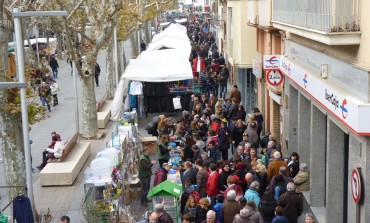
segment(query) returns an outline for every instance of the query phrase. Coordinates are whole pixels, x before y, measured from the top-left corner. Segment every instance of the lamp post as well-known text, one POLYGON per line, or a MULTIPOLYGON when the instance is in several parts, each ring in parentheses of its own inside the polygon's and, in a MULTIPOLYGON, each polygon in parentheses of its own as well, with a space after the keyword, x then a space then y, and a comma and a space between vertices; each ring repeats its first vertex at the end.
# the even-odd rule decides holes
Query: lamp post
POLYGON ((40 11, 20 12, 18 8, 14 8, 12 15, 14 18, 14 24, 16 41, 17 51, 16 57, 17 59, 17 64, 18 78, 19 82, 14 83, 20 85, 20 95, 21 109, 22 119, 23 139, 25 156, 26 172, 26 182, 28 195, 31 203, 32 210, 34 210, 34 201, 33 190, 31 158, 29 139, 28 112, 27 111, 26 91, 27 83, 25 77, 24 54, 24 46, 22 32, 21 22, 20 17, 32 17, 41 16, 45 17, 52 16, 68 16, 68 12, 64 11, 40 11))

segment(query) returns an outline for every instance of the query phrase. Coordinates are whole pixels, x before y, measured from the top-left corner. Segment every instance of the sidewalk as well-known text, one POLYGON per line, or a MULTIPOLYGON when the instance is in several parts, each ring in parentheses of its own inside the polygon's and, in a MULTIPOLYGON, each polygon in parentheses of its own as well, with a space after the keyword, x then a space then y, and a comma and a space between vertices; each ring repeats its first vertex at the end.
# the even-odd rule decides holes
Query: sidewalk
MULTIPOLYGON (((61 135, 62 139, 66 140, 74 134, 75 130, 75 107, 73 84, 73 79, 70 66, 65 60, 58 60, 59 66, 58 78, 56 80, 60 87, 62 93, 58 94, 59 105, 52 108, 51 112, 46 114, 49 116, 44 120, 31 126, 30 139, 34 141, 31 147, 31 152, 33 159, 32 167, 36 170, 32 174, 35 203, 36 208, 39 213, 46 212, 49 207, 53 218, 53 222, 59 223, 59 220, 62 215, 67 215, 71 218, 71 222, 84 222, 83 215, 81 209, 81 204, 84 197, 84 172, 99 151, 103 150, 106 141, 110 139, 110 133, 114 123, 110 122, 105 130, 98 130, 106 134, 106 139, 96 140, 89 140, 79 139, 82 141, 87 141, 91 142, 91 153, 89 158, 72 186, 48 187, 41 187, 39 183, 39 172, 36 167, 42 162, 42 150, 49 145, 51 141, 50 132, 55 131, 61 135)), ((98 62, 101 68, 101 74, 99 80, 99 87, 95 87, 96 97, 98 101, 105 93, 105 89, 106 51, 101 51, 98 56, 98 62)), ((0 203, 0 209, 4 208, 9 202, 6 189, 1 189, 0 194, 1 198, 0 203)), ((78 89, 79 114, 80 127, 82 122, 81 111, 81 82, 78 77, 77 85, 78 89)), ((125 43, 125 52, 128 61, 131 58, 130 43, 125 43)), ((0 176, 0 185, 6 185, 2 170, 0 176)), ((11 208, 9 207, 3 213, 11 217, 11 208)), ((0 162, 0 168, 3 168, 3 162, 0 162)))

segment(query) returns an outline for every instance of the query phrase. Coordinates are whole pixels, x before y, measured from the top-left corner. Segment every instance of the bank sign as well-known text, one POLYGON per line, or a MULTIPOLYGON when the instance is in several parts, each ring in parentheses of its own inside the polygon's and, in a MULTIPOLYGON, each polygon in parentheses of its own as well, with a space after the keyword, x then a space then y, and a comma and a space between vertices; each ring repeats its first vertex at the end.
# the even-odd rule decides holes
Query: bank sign
POLYGON ((263 58, 263 69, 266 70, 275 70, 279 69, 280 65, 280 55, 264 55, 263 58))
POLYGON ((362 102, 354 98, 345 95, 345 92, 341 92, 336 90, 325 80, 313 75, 290 61, 284 57, 280 57, 280 71, 282 71, 284 75, 298 85, 328 111, 354 132, 359 135, 370 136, 370 105, 362 102))

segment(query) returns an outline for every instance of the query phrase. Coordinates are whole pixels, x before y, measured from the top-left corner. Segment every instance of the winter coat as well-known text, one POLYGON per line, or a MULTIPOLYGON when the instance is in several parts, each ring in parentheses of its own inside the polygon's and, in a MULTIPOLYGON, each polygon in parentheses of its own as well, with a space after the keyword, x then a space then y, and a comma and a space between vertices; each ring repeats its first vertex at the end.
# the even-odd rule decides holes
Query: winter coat
POLYGON ((222 169, 222 171, 219 175, 218 187, 220 191, 223 191, 227 189, 227 178, 231 175, 231 171, 226 172, 226 171, 222 169))
POLYGON ((279 174, 280 168, 281 166, 285 166, 287 169, 287 175, 289 174, 289 170, 288 170, 286 162, 282 160, 274 160, 268 165, 267 174, 267 180, 269 183, 272 178, 273 177, 279 174))
POLYGON ((58 93, 59 89, 59 85, 57 83, 53 83, 50 85, 51 93, 52 95, 56 95, 58 93))
POLYGON ((240 103, 241 101, 242 95, 241 97, 241 93, 237 88, 236 90, 235 88, 231 90, 230 95, 230 99, 231 99, 235 98, 237 103, 240 103))
POLYGON ((288 167, 290 171, 290 177, 294 178, 298 173, 299 171, 299 161, 294 162, 290 161, 288 164, 288 167))
POLYGON ((161 144, 157 147, 159 147, 158 152, 158 160, 167 160, 167 162, 170 158, 170 153, 168 148, 166 147, 169 146, 165 144, 161 144))
POLYGON ((206 192, 208 196, 215 196, 217 195, 219 190, 218 189, 218 179, 219 175, 218 172, 214 171, 216 172, 212 172, 207 181, 206 186, 206 192))
POLYGON ((185 171, 182 177, 182 181, 183 187, 183 189, 186 181, 186 179, 190 178, 191 179, 191 183, 192 185, 196 184, 196 177, 197 173, 196 169, 190 168, 189 170, 185 171))
POLYGON ((183 213, 184 211, 185 206, 190 194, 194 193, 195 190, 193 185, 190 185, 190 186, 184 189, 182 195, 181 193, 180 202, 180 213, 183 213))
POLYGON ((257 191, 250 189, 248 189, 245 193, 244 197, 246 198, 247 202, 249 201, 253 201, 258 208, 260 200, 259 193, 257 191))
POLYGON ((220 152, 218 148, 216 147, 212 149, 208 149, 209 153, 209 157, 212 158, 216 163, 219 159, 220 161, 220 152))
POLYGON ((230 131, 226 128, 222 129, 224 128, 219 128, 218 130, 219 146, 220 150, 228 149, 229 147, 229 141, 228 136, 230 133, 230 131))
POLYGON ((272 223, 289 223, 289 220, 283 215, 279 215, 275 217, 272 221, 272 223))
POLYGON ((206 220, 206 215, 209 210, 213 210, 213 208, 209 207, 206 209, 199 207, 198 206, 196 217, 196 221, 194 222, 199 223, 200 223, 206 220))
POLYGON ((258 136, 256 131, 252 128, 248 126, 248 128, 243 132, 246 133, 247 133, 249 137, 249 140, 254 148, 258 148, 258 136))
POLYGON ((292 222, 296 222, 298 218, 302 213, 303 209, 303 206, 302 201, 299 195, 294 191, 287 191, 287 192, 281 195, 278 201, 278 205, 283 207, 284 212, 283 212, 287 219, 292 222))
POLYGON ((202 194, 206 193, 206 186, 208 179, 208 174, 206 170, 204 169, 202 169, 198 171, 196 175, 196 182, 198 189, 199 193, 202 194))
POLYGON ((266 190, 267 185, 266 178, 267 180, 267 175, 265 172, 261 177, 261 174, 259 173, 254 173, 254 180, 259 182, 260 186, 260 188, 259 193, 261 198, 263 194, 266 190))
POLYGON ((224 203, 216 203, 213 207, 216 212, 216 222, 219 223, 224 223, 221 216, 222 206, 223 208, 224 203))
POLYGON ((299 192, 308 191, 310 188, 310 184, 309 173, 304 171, 299 171, 297 175, 293 178, 294 183, 297 187, 296 186, 296 190, 297 194, 299 192))
POLYGON ((154 175, 155 175, 153 186, 154 187, 159 184, 166 180, 167 180, 167 175, 168 171, 165 168, 161 167, 159 169, 155 171, 154 175))
POLYGON ((170 215, 165 211, 164 212, 160 217, 159 216, 158 223, 173 223, 173 221, 170 215))
POLYGON ((221 218, 223 219, 224 223, 232 223, 235 215, 238 214, 239 214, 240 210, 238 202, 234 201, 226 201, 222 207, 221 212, 221 218))
POLYGON ((241 126, 243 127, 234 127, 232 133, 232 137, 234 142, 235 140, 234 146, 237 147, 242 140, 243 138, 243 134, 245 129, 245 125, 241 126))
POLYGON ((235 184, 233 184, 229 186, 224 192, 224 200, 227 200, 227 194, 230 190, 234 190, 236 192, 236 196, 235 200, 238 201, 239 201, 240 196, 241 197, 243 197, 244 194, 242 189, 239 185, 235 184))
POLYGON ((277 202, 274 200, 269 200, 271 201, 265 200, 260 200, 260 204, 259 207, 260 211, 263 216, 266 223, 270 223, 275 216, 274 210, 275 212, 275 207, 277 206, 277 202))
POLYGON ((245 205, 247 206, 243 207, 249 211, 249 217, 248 215, 249 220, 250 220, 256 223, 264 223, 264 220, 261 213, 260 212, 255 210, 251 207, 249 205, 245 205))

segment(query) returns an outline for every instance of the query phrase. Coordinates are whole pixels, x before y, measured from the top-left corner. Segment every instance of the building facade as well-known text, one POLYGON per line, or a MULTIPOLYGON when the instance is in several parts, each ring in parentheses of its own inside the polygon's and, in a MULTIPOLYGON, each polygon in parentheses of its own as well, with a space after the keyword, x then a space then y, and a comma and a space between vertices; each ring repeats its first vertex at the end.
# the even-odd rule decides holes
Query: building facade
POLYGON ((220 51, 224 56, 228 67, 230 71, 230 76, 231 84, 237 84, 242 94, 242 104, 245 105, 247 113, 251 113, 251 111, 256 104, 254 97, 255 88, 255 79, 252 70, 253 65, 251 60, 255 57, 256 51, 256 32, 254 28, 247 25, 247 1, 235 0, 237 1, 219 1, 218 14, 214 16, 218 21, 217 26, 219 31, 217 36, 219 37, 218 41, 220 51))
POLYGON ((272 6, 272 23, 275 28, 284 31, 283 50, 280 59, 280 69, 284 76, 284 88, 282 94, 284 102, 283 108, 285 155, 295 151, 300 154, 300 162, 308 163, 310 170, 310 191, 303 193, 309 211, 313 212, 319 222, 370 222, 370 198, 369 189, 370 175, 368 158, 370 158, 370 80, 369 71, 370 63, 369 56, 370 42, 366 38, 370 34, 369 17, 365 11, 370 8, 370 2, 353 0, 320 0, 302 1, 274 0, 272 6))

